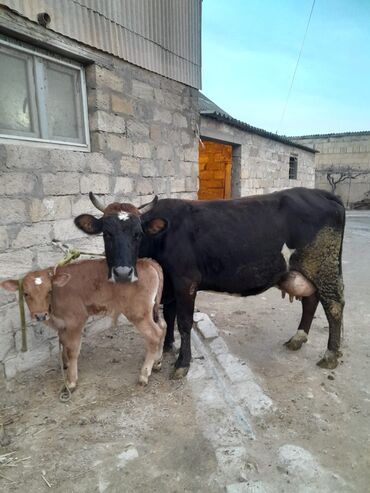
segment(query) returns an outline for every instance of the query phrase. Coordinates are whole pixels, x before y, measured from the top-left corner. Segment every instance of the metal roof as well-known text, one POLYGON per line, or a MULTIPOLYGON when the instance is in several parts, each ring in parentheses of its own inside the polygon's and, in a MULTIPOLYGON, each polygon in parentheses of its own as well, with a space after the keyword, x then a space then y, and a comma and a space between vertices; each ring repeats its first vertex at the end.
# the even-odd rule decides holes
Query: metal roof
POLYGON ((319 152, 318 151, 306 146, 297 143, 290 140, 286 136, 281 136, 253 126, 232 117, 202 93, 199 93, 199 108, 201 116, 213 119, 230 125, 245 131, 247 131, 272 140, 313 153, 319 152))
POLYGON ((357 136, 370 135, 370 131, 354 131, 352 132, 331 133, 323 134, 317 134, 298 136, 290 136, 287 138, 292 139, 314 139, 336 137, 357 136))
POLYGON ((47 12, 52 20, 45 30, 51 30, 92 47, 154 72, 196 88, 201 87, 201 0, 4 0, 0 0, 1 4, 36 23, 38 13, 47 12))

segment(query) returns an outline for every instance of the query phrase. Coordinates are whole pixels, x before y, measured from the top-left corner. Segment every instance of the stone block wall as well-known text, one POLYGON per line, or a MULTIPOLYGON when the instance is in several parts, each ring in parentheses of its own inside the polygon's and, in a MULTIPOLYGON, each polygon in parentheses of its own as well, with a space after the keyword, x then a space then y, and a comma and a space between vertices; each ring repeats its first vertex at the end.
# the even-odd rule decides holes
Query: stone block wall
POLYGON ((233 145, 232 184, 232 196, 234 197, 268 193, 296 186, 314 187, 315 174, 314 165, 314 153, 300 149, 295 146, 279 142, 232 126, 207 117, 201 116, 201 136, 206 139, 208 138, 233 145), (291 155, 298 156, 298 172, 297 179, 293 180, 289 179, 289 159, 291 155))
MULTIPOLYGON (((11 277, 18 278, 28 271, 53 265, 64 255, 52 246, 50 241, 55 238, 81 249, 92 251, 103 251, 102 239, 84 236, 74 225, 73 218, 82 212, 99 213, 91 204, 87 194, 92 189, 106 204, 112 200, 131 201, 137 205, 151 200, 154 194, 164 197, 196 198, 198 183, 198 142, 194 134, 198 121, 197 90, 99 52, 99 62, 86 66, 86 73, 91 143, 91 152, 49 147, 38 144, 16 143, 0 143, 0 280, 11 277)), ((19 353, 19 336, 20 324, 16 296, 0 289, 0 382, 3 374, 8 378, 14 376, 18 370, 28 368, 55 352, 56 342, 55 334, 41 325, 29 326, 29 352, 19 353)))
POLYGON ((370 132, 354 132, 356 133, 324 135, 315 137, 311 136, 296 138, 292 138, 296 141, 304 145, 315 148, 318 152, 315 158, 316 174, 315 172, 316 187, 328 190, 334 190, 327 178, 329 172, 334 180, 335 193, 341 197, 345 205, 350 208, 355 204, 367 197, 370 203, 370 132))

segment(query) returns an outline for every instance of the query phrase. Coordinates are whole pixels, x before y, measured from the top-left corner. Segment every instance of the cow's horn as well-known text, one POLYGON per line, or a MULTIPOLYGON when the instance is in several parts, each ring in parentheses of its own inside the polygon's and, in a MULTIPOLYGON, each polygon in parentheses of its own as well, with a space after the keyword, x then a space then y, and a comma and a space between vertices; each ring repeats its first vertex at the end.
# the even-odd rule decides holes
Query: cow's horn
POLYGON ((91 191, 89 193, 89 197, 91 201, 96 208, 102 212, 104 212, 105 208, 103 205, 91 191))
POLYGON ((149 212, 154 206, 158 201, 158 197, 156 194, 154 198, 150 203, 144 204, 138 207, 138 210, 139 208, 141 214, 143 214, 149 212))

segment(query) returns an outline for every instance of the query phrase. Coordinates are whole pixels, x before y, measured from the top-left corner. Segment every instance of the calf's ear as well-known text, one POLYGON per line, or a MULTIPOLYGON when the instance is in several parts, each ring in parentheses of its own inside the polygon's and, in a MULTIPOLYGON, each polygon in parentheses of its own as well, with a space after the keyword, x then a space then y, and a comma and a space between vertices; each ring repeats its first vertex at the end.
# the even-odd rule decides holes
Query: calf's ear
POLYGON ((82 214, 75 218, 74 221, 76 226, 83 231, 88 234, 98 234, 102 232, 102 218, 98 219, 93 216, 89 214, 82 214))
POLYGON ((146 234, 152 235, 156 235, 163 232, 167 229, 168 225, 167 221, 161 218, 156 218, 149 221, 145 224, 143 225, 143 229, 146 234))
POLYGON ((71 277, 71 275, 67 273, 63 273, 59 274, 56 274, 53 279, 53 285, 55 285, 59 287, 63 287, 64 286, 70 281, 71 277))
POLYGON ((0 283, 0 286, 4 289, 8 291, 14 292, 18 290, 18 282, 17 280, 13 280, 9 279, 11 280, 7 280, 0 283))

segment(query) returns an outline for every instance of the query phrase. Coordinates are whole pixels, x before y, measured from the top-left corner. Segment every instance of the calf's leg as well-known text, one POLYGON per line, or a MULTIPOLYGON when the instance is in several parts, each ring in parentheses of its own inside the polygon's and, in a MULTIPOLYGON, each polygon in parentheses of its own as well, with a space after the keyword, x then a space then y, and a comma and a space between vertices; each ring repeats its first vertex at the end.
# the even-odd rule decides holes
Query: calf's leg
POLYGON ((164 346, 164 342, 166 334, 166 323, 164 319, 159 315, 158 324, 162 332, 162 333, 159 344, 159 348, 157 353, 155 357, 155 361, 153 367, 153 371, 158 371, 161 369, 162 365, 163 354, 164 346))
POLYGON ((316 293, 314 293, 307 297, 302 298, 302 315, 301 320, 299 326, 295 335, 284 344, 288 349, 293 350, 297 350, 301 348, 304 343, 308 341, 308 335, 313 319, 315 313, 318 305, 318 298, 316 293))
POLYGON ((155 362, 161 359, 164 335, 162 328, 150 317, 139 320, 130 320, 135 326, 139 332, 144 338, 146 346, 146 354, 144 362, 140 372, 139 381, 142 385, 146 385, 151 374, 155 362))
POLYGON ((60 340, 60 344, 62 344, 62 356, 63 368, 66 369, 68 368, 68 358, 67 351, 65 347, 60 340))
POLYGON ((76 388, 78 377, 78 357, 80 352, 81 342, 82 329, 84 324, 80 325, 68 326, 64 329, 60 329, 59 336, 60 340, 63 346, 63 352, 65 355, 68 362, 67 375, 67 384, 70 390, 74 390, 76 388))

